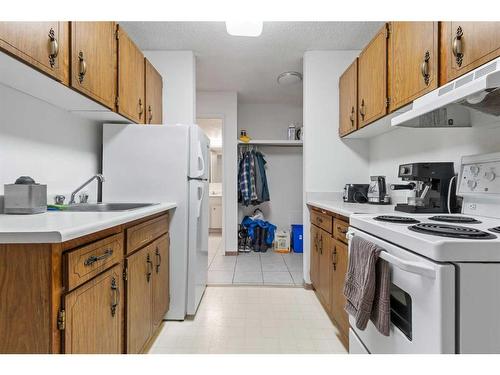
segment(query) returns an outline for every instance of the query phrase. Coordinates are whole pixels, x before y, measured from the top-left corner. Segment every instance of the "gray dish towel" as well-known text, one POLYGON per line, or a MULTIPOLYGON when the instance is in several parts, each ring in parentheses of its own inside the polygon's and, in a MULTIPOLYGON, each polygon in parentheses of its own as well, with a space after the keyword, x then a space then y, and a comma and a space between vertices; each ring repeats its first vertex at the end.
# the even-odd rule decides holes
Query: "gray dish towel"
POLYGON ((369 320, 373 322, 379 332, 386 336, 389 336, 390 314, 390 269, 388 263, 382 259, 378 259, 379 254, 383 249, 372 243, 354 235, 351 244, 348 267, 344 288, 344 295, 346 298, 346 303, 345 310, 355 318, 357 328, 364 330, 369 320))

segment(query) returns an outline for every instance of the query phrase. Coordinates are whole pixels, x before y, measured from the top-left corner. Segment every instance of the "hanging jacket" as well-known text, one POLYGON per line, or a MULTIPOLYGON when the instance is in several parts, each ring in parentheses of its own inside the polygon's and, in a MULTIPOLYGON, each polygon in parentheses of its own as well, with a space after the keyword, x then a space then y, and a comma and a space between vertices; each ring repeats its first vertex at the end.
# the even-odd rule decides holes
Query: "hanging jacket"
POLYGON ((269 201, 270 197, 266 173, 265 166, 267 162, 266 162, 262 153, 260 152, 256 152, 255 155, 258 173, 259 179, 257 182, 257 186, 258 198, 260 203, 269 201))

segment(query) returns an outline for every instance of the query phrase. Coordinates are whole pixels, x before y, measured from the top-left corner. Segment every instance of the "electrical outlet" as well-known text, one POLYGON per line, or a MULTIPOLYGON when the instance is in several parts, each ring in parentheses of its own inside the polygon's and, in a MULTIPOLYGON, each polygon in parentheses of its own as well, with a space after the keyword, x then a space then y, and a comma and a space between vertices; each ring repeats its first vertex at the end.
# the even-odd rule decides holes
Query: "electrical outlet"
POLYGON ((476 205, 475 203, 471 203, 468 205, 469 209, 474 210, 476 210, 476 205))

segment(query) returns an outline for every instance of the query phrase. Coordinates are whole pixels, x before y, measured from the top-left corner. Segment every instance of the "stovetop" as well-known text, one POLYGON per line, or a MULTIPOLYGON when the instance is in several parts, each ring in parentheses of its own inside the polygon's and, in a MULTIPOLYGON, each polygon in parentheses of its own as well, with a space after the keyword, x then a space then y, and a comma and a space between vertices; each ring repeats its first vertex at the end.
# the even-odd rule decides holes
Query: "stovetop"
POLYGON ((350 226, 419 254, 438 261, 489 261, 500 262, 500 219, 458 214, 408 214, 399 212, 392 215, 355 214, 350 217, 350 226))

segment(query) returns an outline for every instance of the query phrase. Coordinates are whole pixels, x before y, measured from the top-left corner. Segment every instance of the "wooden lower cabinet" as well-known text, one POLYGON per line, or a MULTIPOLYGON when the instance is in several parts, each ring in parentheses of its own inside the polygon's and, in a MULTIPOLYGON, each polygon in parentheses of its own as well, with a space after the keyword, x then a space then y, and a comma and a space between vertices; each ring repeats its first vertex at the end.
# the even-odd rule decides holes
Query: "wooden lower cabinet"
POLYGON ((127 272, 127 353, 140 353, 147 343, 152 333, 152 305, 153 289, 152 284, 153 264, 152 262, 153 250, 151 246, 147 246, 127 258, 126 262, 127 272))
POLYGON ((147 350, 169 307, 169 216, 167 211, 61 243, 21 244, 0 244, 0 354, 99 353, 141 353, 147 350), (129 241, 143 231, 149 233, 138 237, 150 239, 131 252, 127 252, 128 243, 136 247, 138 241, 129 241))
POLYGON ((121 304, 124 300, 123 295, 121 265, 117 265, 91 281, 71 292, 64 297, 65 320, 64 341, 64 353, 69 354, 120 354, 122 350, 122 337, 123 333, 122 324, 122 308, 121 304))
POLYGON ((327 215, 333 223, 334 231, 330 232, 320 228, 313 222, 314 217, 312 209, 311 214, 312 219, 311 226, 311 247, 310 276, 313 287, 319 299, 330 318, 339 331, 339 338, 347 350, 349 344, 348 339, 349 325, 348 316, 344 309, 345 303, 345 299, 343 295, 343 288, 348 262, 348 252, 347 241, 343 230, 349 225, 346 219, 323 212, 323 215, 327 215))
POLYGON ((310 250, 310 277, 313 287, 317 290, 319 287, 319 241, 320 229, 311 223, 310 230, 311 245, 310 250))
POLYGON ((169 254, 170 240, 168 235, 164 235, 154 243, 154 261, 153 284, 153 299, 152 318, 153 330, 156 330, 161 324, 165 315, 169 309, 170 298, 169 291, 169 287, 170 283, 169 278, 169 254))
POLYGON ((329 304, 331 317, 335 321, 340 333, 340 338, 346 348, 348 345, 348 331, 349 325, 348 316, 344 308, 346 300, 343 294, 343 289, 345 277, 347 271, 348 259, 348 250, 347 245, 337 240, 334 241, 334 249, 332 255, 330 286, 330 300, 329 304))

